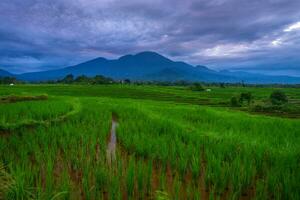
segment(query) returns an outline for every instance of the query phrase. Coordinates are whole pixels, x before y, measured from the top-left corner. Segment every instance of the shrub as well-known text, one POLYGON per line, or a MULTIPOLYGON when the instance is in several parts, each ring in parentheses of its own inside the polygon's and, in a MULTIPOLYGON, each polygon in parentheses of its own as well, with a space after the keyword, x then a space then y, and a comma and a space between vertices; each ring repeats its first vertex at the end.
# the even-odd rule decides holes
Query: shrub
POLYGON ((252 94, 249 92, 245 93, 241 93, 240 95, 240 99, 239 100, 241 104, 242 104, 244 100, 246 100, 248 104, 248 106, 251 102, 252 98, 252 94))
POLYGON ((232 107, 239 107, 240 105, 240 103, 237 97, 236 96, 232 96, 234 97, 231 97, 230 103, 232 107))
POLYGON ((260 112, 264 111, 264 106, 259 104, 255 105, 251 108, 253 110, 251 111, 260 112))
POLYGON ((90 79, 86 76, 85 75, 81 75, 75 78, 77 79, 73 80, 77 83, 89 83, 90 79))
POLYGON ((190 86, 190 89, 193 91, 204 91, 205 90, 201 84, 199 83, 194 83, 194 84, 190 86))
POLYGON ((131 83, 130 79, 126 79, 122 82, 125 84, 130 84, 131 83))
POLYGON ((288 102, 288 99, 286 95, 283 91, 277 90, 275 90, 275 92, 274 90, 270 96, 271 103, 274 105, 280 105, 288 102))
POLYGON ((61 81, 61 82, 69 84, 73 82, 74 80, 74 76, 72 74, 68 74, 68 75, 64 77, 61 81))

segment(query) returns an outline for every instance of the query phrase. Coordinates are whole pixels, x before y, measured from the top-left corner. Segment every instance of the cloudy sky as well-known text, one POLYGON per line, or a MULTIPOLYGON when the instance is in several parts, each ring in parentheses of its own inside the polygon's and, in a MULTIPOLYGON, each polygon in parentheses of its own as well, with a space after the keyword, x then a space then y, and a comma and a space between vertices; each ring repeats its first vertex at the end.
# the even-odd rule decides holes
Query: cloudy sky
POLYGON ((175 60, 181 60, 194 65, 200 64, 215 69, 230 69, 254 71, 263 73, 300 75, 300 0, 294 0, 148 0, 25 0, 0 0, 0 68, 16 73, 54 69, 72 65, 98 57, 116 58, 125 54, 132 54, 146 50, 155 51, 175 60))

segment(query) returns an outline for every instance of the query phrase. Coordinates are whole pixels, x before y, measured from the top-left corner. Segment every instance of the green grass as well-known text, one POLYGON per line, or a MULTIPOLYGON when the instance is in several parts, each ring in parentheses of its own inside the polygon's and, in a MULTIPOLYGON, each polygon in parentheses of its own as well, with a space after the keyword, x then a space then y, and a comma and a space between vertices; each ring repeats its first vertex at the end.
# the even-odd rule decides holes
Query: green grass
MULTIPOLYGON (((212 93, 194 92, 182 87, 134 86, 115 85, 111 86, 22 85, 10 88, 1 86, 0 95, 31 95, 48 94, 50 99, 43 101, 31 101, 0 104, 2 123, 11 128, 10 134, 0 137, 0 161, 6 170, 0 172, 10 179, 8 187, 1 191, 0 199, 153 199, 238 199, 242 197, 261 199, 300 199, 299 185, 300 127, 299 119, 293 119, 251 114, 231 108, 225 105, 233 94, 237 94, 243 91, 251 91, 257 101, 263 101, 272 92, 272 88, 212 88, 212 93), (113 113, 117 113, 118 117, 116 161, 109 165, 106 156, 106 145, 113 113), (31 128, 24 126, 24 121, 32 124, 31 128), (204 102, 210 102, 206 106, 204 102)), ((300 99, 299 90, 287 88, 285 93, 296 102, 300 99)))
POLYGON ((24 101, 19 101, 12 103, 0 103, 0 113, 5 113, 0 116, 0 130, 11 130, 19 128, 23 126, 30 126, 40 124, 48 124, 52 122, 56 122, 62 120, 66 118, 70 115, 76 114, 80 110, 80 106, 76 98, 69 99, 63 98, 51 98, 46 101, 29 101, 29 103, 27 99, 24 101))

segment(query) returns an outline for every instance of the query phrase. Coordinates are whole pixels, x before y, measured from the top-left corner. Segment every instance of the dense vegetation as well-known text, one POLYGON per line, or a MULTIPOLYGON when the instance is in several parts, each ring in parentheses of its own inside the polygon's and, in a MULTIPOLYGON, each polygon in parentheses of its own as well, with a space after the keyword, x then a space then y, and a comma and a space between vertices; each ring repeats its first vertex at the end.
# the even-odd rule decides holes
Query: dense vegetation
POLYGON ((0 75, 0 84, 12 84, 21 83, 23 82, 18 80, 14 77, 1 77, 0 75))
POLYGON ((79 84, 109 84, 114 82, 113 79, 105 77, 101 75, 97 75, 93 77, 88 77, 84 75, 79 76, 75 77, 71 74, 68 75, 60 80, 56 81, 56 83, 63 83, 70 84, 74 83, 79 84))
POLYGON ((281 89, 281 95, 273 95, 277 89, 269 88, 227 87, 209 87, 210 91, 204 90, 193 90, 189 87, 173 87, 126 85, 22 85, 18 86, 0 86, 0 95, 5 99, 27 97, 25 101, 0 102, 1 121, 0 132, 0 198, 9 199, 218 199, 300 199, 299 185, 300 127, 299 119, 289 119, 289 117, 299 117, 300 93, 298 89, 289 88, 281 89), (107 162, 107 143, 110 133, 112 113, 116 113, 118 122, 116 159, 113 163, 107 162), (249 114, 256 105, 267 106, 290 106, 293 112, 277 111, 263 112, 259 114, 249 114), (281 99, 282 93, 289 100, 277 105, 271 104, 274 97, 281 99), (238 107, 231 107, 232 97, 236 97, 238 107), (35 99, 43 94, 48 94, 47 99, 35 99), (276 113, 277 117, 265 116, 276 113), (28 122, 18 123, 24 119, 28 122), (280 118, 283 114, 287 118, 280 118))

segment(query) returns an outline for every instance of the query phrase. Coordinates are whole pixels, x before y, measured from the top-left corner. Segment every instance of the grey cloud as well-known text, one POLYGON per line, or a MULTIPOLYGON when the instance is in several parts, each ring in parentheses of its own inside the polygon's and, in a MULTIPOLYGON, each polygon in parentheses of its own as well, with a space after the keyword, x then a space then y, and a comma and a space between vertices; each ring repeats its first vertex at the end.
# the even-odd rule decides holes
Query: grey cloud
POLYGON ((205 64, 217 69, 227 68, 252 67, 280 63, 280 67, 276 65, 278 69, 289 62, 286 66, 299 66, 300 60, 294 51, 299 51, 299 29, 289 33, 282 31, 293 23, 300 21, 300 0, 251 0, 189 0, 185 1, 177 0, 161 0, 143 1, 135 0, 129 1, 111 0, 1 0, 0 5, 0 67, 14 72, 53 69, 70 65, 100 56, 105 56, 111 58, 125 54, 148 50, 156 51, 177 60, 182 60, 194 64, 205 64), (277 39, 277 47, 270 44, 277 39), (23 58, 30 58, 35 64, 23 58), (224 53, 218 52, 220 48, 224 53))

